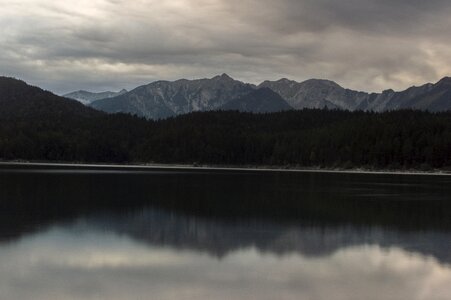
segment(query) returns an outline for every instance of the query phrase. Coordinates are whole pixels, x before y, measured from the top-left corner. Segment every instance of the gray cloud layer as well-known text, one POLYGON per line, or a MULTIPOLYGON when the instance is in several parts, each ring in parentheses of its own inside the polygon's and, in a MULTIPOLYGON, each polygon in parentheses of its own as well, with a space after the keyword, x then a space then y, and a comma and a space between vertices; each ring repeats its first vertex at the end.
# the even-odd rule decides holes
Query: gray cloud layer
POLYGON ((451 18, 451 4, 445 0, 422 1, 418 0, 229 0, 85 0, 75 1, 39 0, 0 0, 0 73, 21 78, 59 93, 82 88, 94 90, 129 88, 158 79, 168 79, 208 77, 225 72, 241 80, 256 83, 264 79, 277 79, 285 76, 299 81, 313 77, 332 79, 347 87, 376 92, 386 88, 402 89, 408 86, 436 80, 451 73, 451 18))

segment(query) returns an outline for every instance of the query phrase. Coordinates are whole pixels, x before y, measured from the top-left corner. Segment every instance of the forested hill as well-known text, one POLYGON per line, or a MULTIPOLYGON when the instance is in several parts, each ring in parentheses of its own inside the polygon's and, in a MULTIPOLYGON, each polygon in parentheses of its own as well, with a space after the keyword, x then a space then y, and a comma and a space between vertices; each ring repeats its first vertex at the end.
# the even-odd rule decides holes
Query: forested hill
POLYGON ((57 96, 50 92, 41 89, 37 87, 31 86, 20 80, 12 78, 0 76, 0 118, 5 119, 32 118, 35 116, 54 118, 58 117, 65 118, 74 116, 81 117, 92 117, 104 114, 83 105, 77 101, 57 96))
POLYGON ((447 168, 451 166, 451 112, 433 113, 407 110, 379 113, 310 109, 264 114, 241 113, 236 111, 222 112, 198 112, 158 121, 151 121, 123 114, 108 115, 85 107, 78 103, 29 86, 18 80, 0 78, 0 160, 18 160, 133 163, 188 163, 227 165, 267 165, 309 167, 367 167, 372 168, 447 168))

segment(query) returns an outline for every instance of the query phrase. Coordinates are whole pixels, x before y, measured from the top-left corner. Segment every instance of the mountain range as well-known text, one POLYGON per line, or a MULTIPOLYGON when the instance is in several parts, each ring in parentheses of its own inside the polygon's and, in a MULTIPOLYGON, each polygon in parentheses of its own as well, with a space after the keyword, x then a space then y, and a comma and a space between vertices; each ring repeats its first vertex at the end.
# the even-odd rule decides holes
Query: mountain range
MULTIPOLYGON (((155 115, 162 120, 155 121, 125 113, 109 114, 84 105, 78 101, 58 96, 19 80, 0 76, 0 160, 16 160, 135 163, 172 163, 183 164, 281 166, 345 168, 359 167, 381 169, 411 169, 430 170, 434 168, 451 169, 451 111, 442 113, 431 113, 418 110, 401 110, 378 113, 337 109, 310 109, 294 110, 292 104, 270 88, 254 86, 238 82, 225 76, 197 81, 194 88, 191 81, 179 82, 180 87, 172 99, 173 108, 184 108, 179 103, 185 103, 185 110, 177 110, 177 117, 164 119, 164 115, 155 115), (194 103, 198 113, 183 114, 193 110, 194 103), (265 112, 290 110, 271 114, 265 112), (249 111, 262 113, 252 115, 249 111)), ((387 106, 398 97, 407 105, 416 105, 435 110, 446 108, 448 104, 450 84, 447 77, 438 83, 408 90, 405 98, 395 92, 387 106)), ((169 90, 174 89, 174 82, 159 82, 140 88, 144 95, 153 94, 160 84, 169 90)), ((165 103, 166 92, 161 87, 158 102, 165 109, 166 116, 176 115, 165 103)), ((100 101, 121 103, 138 92, 134 90, 120 96, 100 101)), ((367 99, 369 104, 378 101, 377 97, 367 99)), ((329 88, 335 89, 333 84, 326 82, 329 88)), ((294 94, 290 99, 298 99, 294 94)), ((140 108, 129 105, 131 109, 140 108)))
POLYGON ((430 83, 417 87, 411 87, 406 90, 397 92, 393 90, 386 90, 381 93, 369 93, 345 89, 333 81, 314 79, 308 80, 300 83, 286 79, 282 79, 277 81, 266 81, 260 84, 257 88, 267 87, 282 96, 294 109, 313 108, 335 108, 353 111, 357 110, 381 112, 386 111, 402 109, 411 109, 426 110, 435 112, 440 111, 446 111, 451 109, 451 77, 446 77, 434 84, 430 83))
POLYGON ((91 105, 92 107, 109 113, 122 112, 134 114, 152 119, 158 119, 187 113, 195 111, 200 111, 217 110, 230 101, 248 94, 254 91, 256 87, 233 79, 224 73, 223 75, 207 79, 189 80, 183 79, 172 82, 166 81, 157 81, 137 88, 127 93, 113 98, 94 101, 91 105))
POLYGON ((430 83, 418 87, 414 86, 402 91, 386 90, 381 93, 368 93, 344 88, 331 80, 313 79, 302 82, 298 82, 284 78, 276 81, 265 81, 258 85, 249 84, 234 79, 225 74, 208 79, 165 81, 158 81, 138 87, 130 91, 123 90, 117 93, 108 92, 102 93, 91 93, 82 91, 66 94, 65 97, 75 99, 96 109, 110 113, 120 112, 133 114, 151 119, 159 119, 197 111, 226 110, 235 110, 258 113, 274 112, 294 109, 313 108, 323 108, 348 110, 353 111, 358 110, 379 112, 402 109, 415 109, 432 111, 434 112, 451 110, 451 77, 446 77, 434 84, 430 83))

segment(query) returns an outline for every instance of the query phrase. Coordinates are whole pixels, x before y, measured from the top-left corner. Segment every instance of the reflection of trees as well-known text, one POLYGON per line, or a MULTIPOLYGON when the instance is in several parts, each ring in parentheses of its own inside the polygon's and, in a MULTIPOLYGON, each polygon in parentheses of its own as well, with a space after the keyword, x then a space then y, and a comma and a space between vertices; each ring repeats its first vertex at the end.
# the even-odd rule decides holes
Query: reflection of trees
POLYGON ((325 254, 347 245, 369 243, 387 245, 399 243, 407 245, 414 244, 418 232, 427 231, 424 246, 431 248, 420 250, 444 258, 439 248, 441 238, 449 232, 451 221, 447 215, 451 204, 447 199, 450 187, 445 177, 433 177, 304 173, 208 172, 173 172, 159 171, 144 173, 108 172, 92 173, 81 170, 67 172, 58 168, 52 171, 14 172, 0 172, 0 204, 1 208, 0 235, 4 238, 14 238, 54 223, 69 221, 77 217, 93 215, 98 217, 88 218, 91 223, 103 223, 105 228, 121 232, 152 243, 206 250, 220 256, 231 250, 241 247, 256 246, 259 250, 280 253, 292 251, 325 254), (139 209, 150 206, 154 209, 139 209))
POLYGON ((441 261, 451 263, 451 255, 447 242, 451 237, 451 233, 431 230, 423 231, 407 231, 367 225, 345 225, 325 226, 320 223, 284 223, 249 218, 228 220, 195 216, 151 208, 132 211, 127 213, 119 212, 94 215, 83 219, 83 223, 87 223, 89 227, 99 228, 125 235, 150 245, 166 246, 178 249, 186 249, 203 251, 220 258, 233 251, 245 248, 254 247, 260 251, 280 255, 298 253, 307 256, 325 256, 343 248, 362 245, 378 245, 382 247, 399 247, 409 251, 432 255, 441 261))

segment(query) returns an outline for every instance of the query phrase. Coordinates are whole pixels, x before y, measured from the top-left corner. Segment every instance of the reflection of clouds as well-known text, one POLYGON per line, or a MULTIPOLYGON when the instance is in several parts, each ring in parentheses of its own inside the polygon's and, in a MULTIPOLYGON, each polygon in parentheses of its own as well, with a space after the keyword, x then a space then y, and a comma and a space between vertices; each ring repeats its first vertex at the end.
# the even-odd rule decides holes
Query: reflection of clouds
POLYGON ((178 251, 167 248, 147 247, 123 236, 70 229, 66 230, 54 230, 0 247, 0 298, 11 299, 221 299, 448 299, 451 294, 451 269, 432 258, 406 252, 398 248, 382 248, 378 246, 362 246, 345 248, 327 256, 315 258, 292 254, 281 257, 270 254, 263 254, 251 247, 233 252, 220 260, 210 256, 190 251, 178 251))

